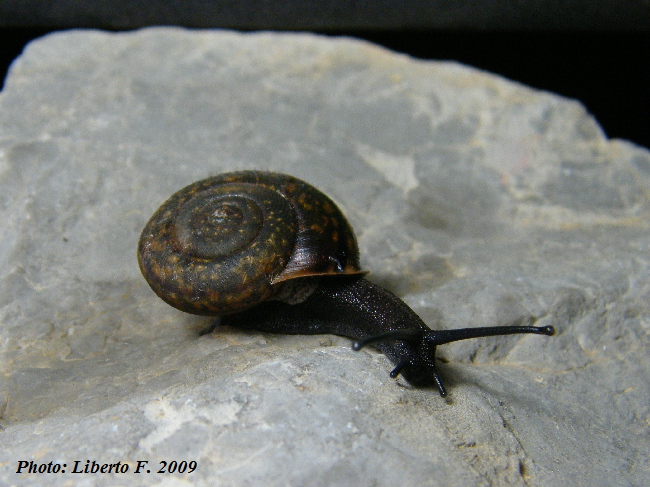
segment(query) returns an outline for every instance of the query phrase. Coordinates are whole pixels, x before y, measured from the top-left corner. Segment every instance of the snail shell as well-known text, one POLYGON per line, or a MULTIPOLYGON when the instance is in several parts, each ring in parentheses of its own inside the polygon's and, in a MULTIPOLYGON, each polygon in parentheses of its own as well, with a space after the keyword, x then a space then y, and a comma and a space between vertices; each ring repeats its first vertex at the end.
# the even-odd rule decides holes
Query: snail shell
POLYGON ((309 294, 310 280, 304 280, 304 285, 282 285, 290 280, 312 276, 346 274, 361 275, 357 243, 350 225, 332 200, 312 186, 292 176, 262 171, 242 171, 223 174, 196 182, 175 193, 158 209, 143 229, 138 248, 138 258, 140 269, 154 292, 172 306, 190 313, 204 315, 224 315, 252 307, 277 295, 288 302, 309 294))

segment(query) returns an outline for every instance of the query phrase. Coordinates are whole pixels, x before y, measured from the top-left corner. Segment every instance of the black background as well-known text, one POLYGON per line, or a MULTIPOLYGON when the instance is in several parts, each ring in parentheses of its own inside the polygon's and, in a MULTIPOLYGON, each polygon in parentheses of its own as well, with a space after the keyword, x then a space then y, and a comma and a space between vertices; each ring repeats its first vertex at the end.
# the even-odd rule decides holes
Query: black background
MULTIPOLYGON (((358 30, 354 31, 332 31, 318 32, 327 35, 344 35, 363 38, 397 51, 422 59, 453 60, 495 73, 530 86, 580 100, 597 119, 609 137, 626 139, 650 148, 649 112, 650 106, 648 93, 650 89, 650 36, 648 32, 499 32, 420 30, 358 30)), ((0 49, 0 73, 4 81, 7 68, 12 60, 20 54, 26 43, 49 32, 46 28, 1 28, 2 41, 0 49)))

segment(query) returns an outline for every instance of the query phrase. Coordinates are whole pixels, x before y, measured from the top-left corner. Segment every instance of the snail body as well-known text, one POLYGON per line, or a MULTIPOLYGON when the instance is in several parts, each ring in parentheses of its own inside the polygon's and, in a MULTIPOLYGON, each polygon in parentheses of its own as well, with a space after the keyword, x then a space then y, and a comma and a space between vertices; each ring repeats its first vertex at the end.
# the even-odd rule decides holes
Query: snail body
POLYGON ((143 229, 138 246, 138 262, 143 275, 155 293, 172 306, 193 314, 222 316, 222 324, 275 333, 298 334, 335 334, 355 339, 354 350, 373 344, 396 364, 391 376, 402 375, 415 386, 436 386, 442 396, 447 395, 434 364, 437 345, 468 338, 519 333, 554 334, 553 327, 520 326, 467 328, 454 330, 432 330, 396 295, 364 279, 365 272, 360 268, 357 242, 350 225, 333 201, 308 183, 284 174, 258 171, 241 171, 223 174, 194 183, 177 192, 158 209, 143 229))

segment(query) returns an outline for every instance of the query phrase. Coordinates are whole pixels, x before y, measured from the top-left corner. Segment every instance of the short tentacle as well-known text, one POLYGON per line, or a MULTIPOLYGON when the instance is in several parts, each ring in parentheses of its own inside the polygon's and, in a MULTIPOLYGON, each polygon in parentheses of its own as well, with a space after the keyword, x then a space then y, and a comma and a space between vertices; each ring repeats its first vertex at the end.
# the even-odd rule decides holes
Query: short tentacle
POLYGON ((443 398, 447 396, 447 392, 443 385, 438 373, 436 369, 435 368, 432 372, 433 379, 441 397, 443 397, 443 398))
POLYGON ((405 367, 409 365, 410 361, 411 360, 405 359, 400 362, 397 365, 389 374, 392 379, 396 378, 405 367))

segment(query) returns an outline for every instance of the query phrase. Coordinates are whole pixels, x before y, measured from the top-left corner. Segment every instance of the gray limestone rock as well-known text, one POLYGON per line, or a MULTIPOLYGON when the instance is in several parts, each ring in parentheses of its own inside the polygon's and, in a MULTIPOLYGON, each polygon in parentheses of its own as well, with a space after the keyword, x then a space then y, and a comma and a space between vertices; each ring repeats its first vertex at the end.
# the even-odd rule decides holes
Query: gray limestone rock
POLYGON ((578 103, 454 63, 417 61, 363 42, 309 35, 149 29, 130 33, 67 31, 34 41, 12 68, 0 101, 0 341, 1 485, 309 485, 406 486, 529 485, 641 486, 650 484, 649 462, 650 198, 650 152, 627 141, 606 139, 595 120, 578 103), (364 266, 372 279, 399 294, 433 329, 503 324, 531 314, 559 331, 555 337, 521 335, 459 342, 440 348, 441 372, 450 392, 448 400, 389 377, 389 360, 372 349, 353 352, 347 339, 331 336, 282 336, 222 328, 201 336, 213 319, 178 312, 155 296, 140 275, 134 254, 140 230, 156 208, 175 191, 195 180, 225 171, 249 168, 283 171, 311 182, 337 201, 357 231, 364 266), (129 473, 81 473, 87 462, 127 464, 129 473), (16 473, 20 461, 59 465, 66 473, 16 473), (193 473, 157 473, 162 462, 198 462, 193 473), (135 473, 139 461, 148 461, 149 473, 135 473))

